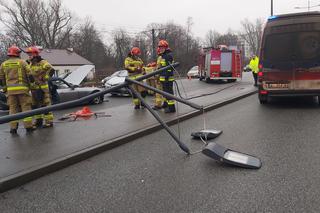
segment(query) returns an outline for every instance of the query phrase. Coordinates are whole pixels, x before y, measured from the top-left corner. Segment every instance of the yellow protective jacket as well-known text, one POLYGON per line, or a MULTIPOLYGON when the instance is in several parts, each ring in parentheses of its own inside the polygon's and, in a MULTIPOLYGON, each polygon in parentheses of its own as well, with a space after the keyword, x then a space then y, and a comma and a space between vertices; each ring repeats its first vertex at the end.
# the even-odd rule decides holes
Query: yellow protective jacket
POLYGON ((125 64, 125 69, 128 70, 129 76, 132 76, 141 75, 143 71, 143 61, 138 57, 135 59, 130 56, 129 56, 125 59, 124 66, 125 64))
POLYGON ((252 59, 251 60, 249 64, 249 66, 253 73, 258 73, 259 71, 259 59, 257 56, 252 59))
MULTIPOLYGON (((173 59, 172 51, 170 49, 166 49, 164 53, 160 54, 157 59, 157 67, 158 69, 169 65, 170 64, 172 64, 174 60, 173 59)), ((174 81, 174 76, 173 69, 168 69, 166 70, 161 72, 160 77, 159 76, 160 81, 174 81)))
POLYGON ((6 93, 9 95, 26 94, 28 94, 30 90, 30 86, 28 78, 28 75, 30 75, 30 70, 27 63, 23 60, 19 58, 10 58, 1 64, 0 71, 0 80, 5 83, 4 88, 4 90, 8 92, 6 93))
POLYGON ((48 80, 50 76, 50 73, 53 69, 52 65, 47 61, 46 60, 42 60, 36 63, 31 63, 29 66, 31 71, 31 75, 33 76, 35 82, 31 84, 31 89, 39 89, 39 86, 42 90, 47 91, 49 91, 48 80))

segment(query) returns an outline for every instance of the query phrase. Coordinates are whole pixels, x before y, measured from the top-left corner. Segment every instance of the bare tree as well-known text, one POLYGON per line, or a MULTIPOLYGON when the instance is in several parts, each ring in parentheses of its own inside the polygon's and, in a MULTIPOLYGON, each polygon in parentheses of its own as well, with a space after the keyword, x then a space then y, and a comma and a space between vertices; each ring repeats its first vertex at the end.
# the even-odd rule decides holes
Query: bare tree
POLYGON ((23 43, 25 46, 30 45, 41 45, 47 48, 60 48, 68 46, 68 40, 72 30, 71 18, 71 13, 62 6, 61 0, 52 0, 47 3, 45 0, 15 0, 10 4, 4 0, 0 0, 0 5, 2 8, 2 17, 1 15, 0 20, 7 28, 8 34, 23 43))
POLYGON ((115 64, 116 68, 123 68, 124 66, 124 60, 127 55, 131 49, 132 39, 124 29, 119 29, 115 31, 112 34, 114 44, 115 60, 115 64))
POLYGON ((214 47, 216 46, 216 42, 217 38, 221 36, 221 34, 216 31, 212 30, 209 30, 206 35, 205 38, 205 46, 210 47, 214 47))
POLYGON ((230 30, 227 30, 229 31, 225 34, 222 34, 216 37, 216 45, 225 45, 230 46, 232 45, 237 46, 238 44, 238 36, 230 30))
POLYGON ((97 69, 103 68, 107 63, 111 63, 112 60, 110 60, 111 55, 107 48, 108 48, 103 42, 101 36, 99 32, 96 28, 93 22, 90 18, 86 18, 79 27, 77 31, 73 33, 69 40, 71 45, 77 53, 86 58, 95 64, 97 69))
POLYGON ((228 46, 233 45, 237 45, 238 43, 238 36, 230 30, 225 34, 221 34, 218 32, 213 30, 209 30, 206 35, 205 40, 205 45, 209 47, 216 47, 219 45, 226 45, 228 46))
POLYGON ((258 54, 259 49, 260 45, 263 28, 263 19, 256 19, 255 22, 251 22, 247 19, 246 19, 241 22, 242 28, 241 32, 239 34, 242 39, 249 45, 250 50, 250 54, 258 54))

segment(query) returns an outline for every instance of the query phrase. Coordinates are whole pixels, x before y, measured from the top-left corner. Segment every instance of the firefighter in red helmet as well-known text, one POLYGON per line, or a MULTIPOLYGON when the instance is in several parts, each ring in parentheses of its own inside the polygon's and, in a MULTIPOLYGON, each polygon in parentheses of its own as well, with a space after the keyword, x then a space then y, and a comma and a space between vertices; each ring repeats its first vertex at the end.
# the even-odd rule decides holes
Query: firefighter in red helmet
MULTIPOLYGON (((134 79, 135 79, 143 75, 144 73, 143 65, 143 61, 140 59, 141 51, 138 47, 133 47, 125 60, 124 64, 125 68, 128 72, 129 78, 134 79)), ((135 90, 140 93, 143 98, 145 98, 147 95, 147 91, 142 87, 135 84, 133 86, 134 90, 135 90)), ((141 104, 139 99, 137 97, 133 96, 134 109, 140 109, 141 104)))
MULTIPOLYGON (((51 101, 49 87, 48 82, 49 78, 54 74, 54 70, 50 63, 41 57, 39 48, 35 47, 29 47, 26 52, 29 56, 30 64, 29 64, 33 81, 31 85, 32 99, 32 104, 34 109, 51 105, 51 101)), ((35 118, 35 122, 34 126, 39 128, 44 127, 44 128, 53 126, 53 121, 54 117, 52 111, 43 115, 37 115, 33 118, 35 118), (43 122, 44 119, 44 124, 43 122)))
MULTIPOLYGON (((170 50, 168 42, 165 40, 160 40, 158 44, 158 48, 157 52, 158 52, 157 66, 158 70, 160 68, 165 67, 173 63, 173 58, 172 51, 170 50)), ((163 91, 172 94, 174 94, 173 88, 174 76, 174 70, 171 68, 160 73, 160 75, 159 80, 162 86, 163 91)), ((163 98, 163 103, 162 107, 165 109, 165 113, 172 113, 176 112, 175 105, 175 101, 169 98, 163 98)))
MULTIPOLYGON (((24 60, 20 59, 21 50, 15 46, 11 46, 8 50, 7 57, 8 55, 9 59, 2 63, 0 69, 0 85, 4 87, 4 90, 7 94, 8 98, 9 112, 10 115, 15 114, 21 111, 23 112, 31 110, 31 97, 29 92, 30 90, 30 84, 29 79, 30 71, 27 64, 24 60)), ((32 124, 32 117, 27 117, 23 119, 25 130, 29 132, 33 131, 32 124)), ((19 121, 11 121, 10 124, 10 134, 17 134, 18 124, 19 121)))

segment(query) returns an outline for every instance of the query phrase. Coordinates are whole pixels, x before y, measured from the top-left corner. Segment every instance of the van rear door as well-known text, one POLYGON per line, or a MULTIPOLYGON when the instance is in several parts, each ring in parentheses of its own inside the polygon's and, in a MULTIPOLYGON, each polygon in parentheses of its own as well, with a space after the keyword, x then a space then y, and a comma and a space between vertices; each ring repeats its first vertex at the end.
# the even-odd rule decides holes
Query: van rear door
POLYGON ((294 36, 290 33, 277 33, 275 34, 266 34, 265 40, 263 46, 261 58, 263 58, 263 80, 262 85, 263 89, 271 91, 280 91, 278 90, 293 91, 294 89, 294 66, 292 55, 294 48, 292 44, 294 41, 294 36))
POLYGON ((298 91, 320 90, 320 31, 308 31, 306 32, 302 32, 296 33, 295 40, 295 46, 294 55, 296 59, 295 61, 294 84, 294 89, 298 91))

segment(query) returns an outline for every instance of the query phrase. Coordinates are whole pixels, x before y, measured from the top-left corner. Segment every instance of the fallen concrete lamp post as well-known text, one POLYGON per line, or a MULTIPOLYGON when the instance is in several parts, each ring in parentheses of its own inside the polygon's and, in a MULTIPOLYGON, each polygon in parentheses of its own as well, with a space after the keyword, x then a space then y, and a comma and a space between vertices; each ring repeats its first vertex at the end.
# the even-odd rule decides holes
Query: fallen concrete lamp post
MULTIPOLYGON (((68 108, 73 107, 91 100, 94 98, 101 96, 124 87, 128 87, 133 93, 146 107, 150 112, 166 130, 171 136, 179 146, 182 150, 188 154, 192 154, 187 146, 183 143, 160 117, 144 100, 139 93, 138 93, 129 85, 136 84, 160 94, 185 104, 189 105, 189 106, 199 110, 203 110, 203 107, 188 101, 184 99, 179 98, 170 94, 157 89, 139 82, 159 74, 163 71, 179 65, 179 63, 175 63, 168 66, 159 69, 155 71, 148 74, 142 76, 134 80, 127 78, 125 82, 116 86, 87 96, 76 100, 58 104, 18 113, 13 115, 9 115, 0 117, 0 124, 7 123, 11 121, 18 120, 28 117, 40 114, 44 114, 49 112, 68 108)), ((261 163, 259 159, 242 153, 237 152, 227 149, 222 146, 217 144, 209 143, 202 151, 202 153, 218 161, 230 164, 247 168, 261 168, 261 163)), ((212 134, 216 137, 222 133, 218 131, 201 130, 198 137, 206 136, 204 138, 208 139, 212 138, 212 134)))
MULTIPOLYGON (((220 162, 228 164, 245 168, 257 169, 261 168, 261 160, 253 156, 242 153, 228 149, 218 144, 212 142, 210 143, 206 143, 206 145, 202 151, 203 154, 211 158, 220 162)), ((142 97, 142 96, 129 85, 128 88, 130 89, 134 96, 138 98, 141 102, 156 119, 170 135, 182 150, 188 154, 192 154, 190 150, 175 134, 170 128, 142 97)), ((151 90, 164 96, 167 98, 170 98, 185 104, 196 109, 200 110, 204 110, 203 107, 191 102, 172 95, 168 93, 162 91, 155 88, 132 79, 126 78, 127 82, 141 86, 149 90, 151 90)), ((223 132, 220 130, 209 130, 205 129, 198 132, 192 133, 193 138, 199 138, 203 140, 209 140, 217 137, 223 132)))
MULTIPOLYGON (((22 119, 28 117, 35 116, 33 115, 45 114, 52 111, 55 111, 72 107, 74 107, 87 102, 93 99, 102 95, 104 95, 117 90, 124 87, 126 87, 130 84, 127 81, 123 83, 108 89, 98 92, 92 94, 81 98, 76 100, 66 102, 36 109, 24 112, 22 112, 12 115, 8 115, 0 117, 0 124, 8 123, 8 122, 22 119)), ((142 76, 136 79, 137 81, 141 81, 149 78, 159 74, 164 71, 173 67, 177 67, 180 63, 175 63, 168 66, 159 69, 155 71, 142 76)))

